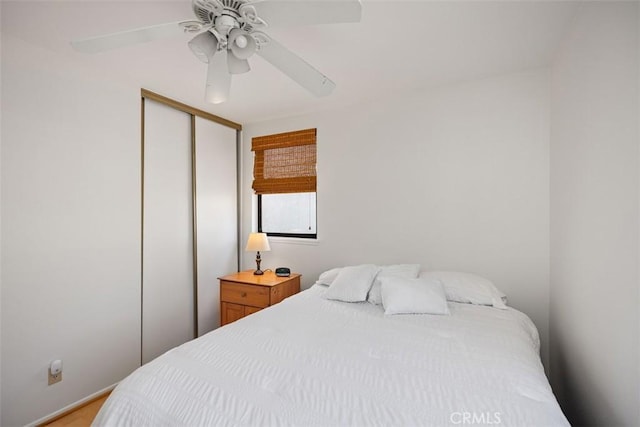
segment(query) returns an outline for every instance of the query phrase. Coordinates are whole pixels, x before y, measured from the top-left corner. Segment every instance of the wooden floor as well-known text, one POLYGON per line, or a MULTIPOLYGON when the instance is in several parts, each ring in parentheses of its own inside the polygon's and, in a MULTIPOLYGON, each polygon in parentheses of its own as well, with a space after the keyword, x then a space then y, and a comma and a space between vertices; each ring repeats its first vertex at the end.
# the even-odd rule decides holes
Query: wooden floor
POLYGON ((43 426, 52 427, 86 427, 90 426, 93 420, 109 395, 109 393, 92 402, 86 405, 81 407, 76 410, 43 426))

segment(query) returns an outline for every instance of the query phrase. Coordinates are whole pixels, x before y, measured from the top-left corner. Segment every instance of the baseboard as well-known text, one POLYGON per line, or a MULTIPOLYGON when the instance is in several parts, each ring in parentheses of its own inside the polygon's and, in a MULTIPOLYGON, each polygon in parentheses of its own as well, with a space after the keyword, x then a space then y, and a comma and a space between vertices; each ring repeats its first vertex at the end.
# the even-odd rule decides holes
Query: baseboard
POLYGON ((40 427, 45 424, 52 422, 67 415, 72 412, 97 400, 109 393, 116 387, 118 383, 116 383, 84 398, 61 409, 55 412, 26 425, 25 427, 40 427))

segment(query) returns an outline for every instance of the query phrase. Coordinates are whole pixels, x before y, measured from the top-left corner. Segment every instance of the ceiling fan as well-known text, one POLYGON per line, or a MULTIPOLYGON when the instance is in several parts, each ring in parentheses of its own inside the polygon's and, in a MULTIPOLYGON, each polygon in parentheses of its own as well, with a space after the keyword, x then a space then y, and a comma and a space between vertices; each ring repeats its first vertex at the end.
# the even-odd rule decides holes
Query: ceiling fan
POLYGON ((359 0, 286 0, 192 0, 192 8, 197 19, 168 23, 74 41, 70 44, 78 51, 85 53, 95 53, 186 33, 198 34, 187 44, 197 58, 208 64, 205 100, 215 104, 228 100, 231 83, 231 75, 251 71, 248 59, 257 54, 269 62, 297 83, 318 97, 329 95, 335 87, 335 83, 312 66, 262 31, 269 26, 285 26, 359 22, 361 17, 361 5, 359 0))

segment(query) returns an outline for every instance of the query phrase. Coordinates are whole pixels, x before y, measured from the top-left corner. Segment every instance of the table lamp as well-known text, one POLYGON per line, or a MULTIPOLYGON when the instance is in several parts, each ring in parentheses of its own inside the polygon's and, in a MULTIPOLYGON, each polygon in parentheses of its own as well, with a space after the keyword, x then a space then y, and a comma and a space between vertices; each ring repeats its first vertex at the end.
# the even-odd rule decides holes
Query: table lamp
POLYGON ((263 275, 264 273, 260 268, 261 258, 260 251, 270 251, 270 247, 268 239, 266 233, 250 233, 245 250, 246 251, 257 251, 256 259, 256 263, 257 267, 253 274, 256 275, 263 275))

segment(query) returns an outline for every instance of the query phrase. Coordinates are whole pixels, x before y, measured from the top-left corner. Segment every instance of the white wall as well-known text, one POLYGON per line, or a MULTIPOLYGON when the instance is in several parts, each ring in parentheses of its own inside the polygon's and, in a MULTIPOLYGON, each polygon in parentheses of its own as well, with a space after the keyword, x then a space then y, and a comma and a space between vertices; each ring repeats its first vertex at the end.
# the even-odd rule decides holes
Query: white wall
POLYGON ((37 48, 3 34, 2 45, 2 177, 2 261, 1 342, 2 372, 2 426, 25 425, 117 382, 140 364, 140 87, 119 86, 97 69, 89 69, 67 57, 37 48), (56 357, 64 360, 63 381, 53 386, 47 386, 47 366, 56 357))
MULTIPOLYGON (((2 192, 2 151, 2 114, 0 108, 0 242, 2 241, 2 229, 1 225, 2 221, 2 212, 1 208, 2 192)), ((1 370, 2 362, 2 351, 1 332, 0 335, 0 425, 2 421, 2 368, 1 370)), ((2 318, 1 314, 2 300, 2 245, 0 244, 0 333, 2 330, 2 318)), ((0 65, 0 100, 3 100, 2 91, 2 68, 0 65)), ((0 22, 2 22, 2 8, 0 5, 0 22)), ((0 31, 0 50, 2 45, 2 34, 0 31)))
MULTIPOLYGON (((540 331, 544 345, 542 354, 545 361, 548 327, 548 239, 549 83, 547 70, 538 70, 403 95, 384 101, 318 114, 245 125, 243 135, 244 168, 243 172, 244 206, 252 206, 251 186, 253 157, 249 147, 254 136, 313 127, 318 128, 318 243, 302 245, 272 241, 272 251, 263 254, 263 269, 286 265, 303 274, 303 287, 313 283, 320 272, 331 267, 366 262, 380 263, 418 262, 426 269, 444 269, 474 272, 489 278, 508 294, 511 304, 531 316, 540 331)), ((251 230, 253 221, 251 209, 243 209, 243 242, 251 230)), ((243 258, 245 268, 255 267, 252 252, 243 258)))
POLYGON ((586 4, 557 55, 552 71, 551 138, 551 370, 552 382, 563 408, 574 425, 640 426, 640 386, 638 341, 639 333, 639 183, 639 85, 638 2, 586 4))

